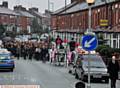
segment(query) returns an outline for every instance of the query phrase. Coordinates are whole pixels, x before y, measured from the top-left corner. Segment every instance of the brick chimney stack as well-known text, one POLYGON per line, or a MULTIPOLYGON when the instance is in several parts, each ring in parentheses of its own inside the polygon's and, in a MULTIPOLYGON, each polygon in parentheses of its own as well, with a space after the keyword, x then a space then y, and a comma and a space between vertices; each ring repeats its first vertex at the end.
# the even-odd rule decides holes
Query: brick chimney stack
POLYGON ((38 12, 38 8, 34 7, 30 8, 29 9, 30 13, 31 11, 35 11, 38 12))
POLYGON ((8 8, 8 2, 7 1, 3 1, 2 6, 3 7, 8 8))
POLYGON ((26 8, 24 7, 21 6, 23 5, 17 5, 19 6, 14 6, 14 10, 17 10, 26 11, 26 8))

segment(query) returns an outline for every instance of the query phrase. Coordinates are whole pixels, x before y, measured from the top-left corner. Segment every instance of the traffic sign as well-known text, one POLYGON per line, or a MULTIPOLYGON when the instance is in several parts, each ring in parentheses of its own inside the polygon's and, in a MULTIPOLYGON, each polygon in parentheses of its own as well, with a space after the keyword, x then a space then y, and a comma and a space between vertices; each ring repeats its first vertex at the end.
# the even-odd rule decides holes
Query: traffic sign
POLYGON ((91 35, 87 34, 89 35, 84 35, 82 38, 82 48, 88 51, 91 51, 97 48, 98 42, 97 37, 95 35, 91 35))

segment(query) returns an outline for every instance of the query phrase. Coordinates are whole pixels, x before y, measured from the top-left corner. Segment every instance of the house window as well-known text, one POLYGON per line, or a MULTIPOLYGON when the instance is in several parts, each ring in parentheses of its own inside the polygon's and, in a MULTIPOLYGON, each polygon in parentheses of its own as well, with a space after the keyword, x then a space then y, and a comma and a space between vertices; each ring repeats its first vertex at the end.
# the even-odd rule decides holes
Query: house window
POLYGON ((118 47, 116 45, 116 40, 113 40, 113 48, 114 48, 118 47))
POLYGON ((10 18, 15 18, 15 16, 10 16, 10 18))
POLYGON ((73 17, 75 15, 73 14, 70 16, 73 17))
POLYGON ((114 10, 114 4, 112 7, 112 10, 114 10))
POLYGON ((118 34, 114 33, 113 34, 113 38, 117 38, 118 34))
POLYGON ((119 40, 119 49, 120 47, 120 38, 119 40))
POLYGON ((98 14, 100 11, 100 9, 98 9, 98 14))
POLYGON ((115 8, 118 8, 118 4, 117 5, 116 3, 115 8))

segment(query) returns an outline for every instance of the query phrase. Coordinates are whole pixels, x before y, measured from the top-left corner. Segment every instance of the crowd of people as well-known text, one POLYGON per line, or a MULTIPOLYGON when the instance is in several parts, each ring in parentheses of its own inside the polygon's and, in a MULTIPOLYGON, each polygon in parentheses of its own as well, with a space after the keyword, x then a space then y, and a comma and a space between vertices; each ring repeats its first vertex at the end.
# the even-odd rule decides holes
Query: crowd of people
POLYGON ((48 44, 47 43, 39 42, 29 42, 31 41, 23 42, 12 41, 10 42, 4 42, 3 44, 4 48, 6 48, 18 59, 20 59, 20 57, 23 57, 24 60, 29 59, 30 60, 34 59, 37 60, 41 60, 45 62, 45 61, 49 60, 48 53, 48 44))
MULTIPOLYGON (((34 42, 30 41, 21 42, 15 41, 9 41, 9 42, 7 41, 3 42, 3 46, 1 46, 5 48, 9 50, 7 51, 10 51, 18 60, 22 58, 21 57, 25 60, 27 59, 32 60, 34 59, 38 61, 40 60, 44 62, 48 61, 52 62, 55 61, 56 55, 58 49, 65 49, 65 47, 63 43, 64 43, 64 39, 63 41, 58 35, 55 41, 53 41, 54 43, 55 44, 51 43, 48 44, 48 42, 40 41, 39 42, 37 41, 34 42)), ((68 43, 70 47, 69 46, 70 50, 69 48, 70 51, 74 51, 76 46, 75 45, 76 42, 75 42, 73 38, 72 39, 69 43, 67 42, 68 43)))

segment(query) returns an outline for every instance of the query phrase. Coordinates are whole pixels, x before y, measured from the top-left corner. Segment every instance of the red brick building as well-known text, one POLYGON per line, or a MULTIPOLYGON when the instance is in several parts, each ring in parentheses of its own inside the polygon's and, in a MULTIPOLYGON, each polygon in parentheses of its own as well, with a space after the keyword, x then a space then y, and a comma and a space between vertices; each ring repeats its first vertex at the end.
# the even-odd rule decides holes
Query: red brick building
POLYGON ((7 29, 5 30, 12 31, 14 28, 15 30, 16 22, 16 16, 19 14, 17 14, 13 11, 9 9, 8 8, 8 4, 5 0, 2 4, 1 6, 0 4, 0 25, 2 25, 7 29))
MULTIPOLYGON (((87 0, 71 0, 71 4, 69 4, 66 8, 66 10, 64 6, 63 8, 56 11, 52 14, 51 25, 52 25, 51 28, 52 28, 55 35, 60 35, 63 39, 66 38, 67 38, 69 41, 71 37, 73 37, 77 40, 76 41, 80 42, 80 39, 81 37, 88 28, 88 5, 85 1, 87 0)), ((116 0, 96 0, 94 4, 93 6, 92 4, 92 28, 94 32, 98 33, 104 37, 107 41, 107 44, 114 48, 120 48, 120 1, 118 0, 114 1, 116 0)))
POLYGON ((7 32, 8 31, 17 31, 15 32, 25 31, 23 30, 30 32, 31 22, 34 17, 34 16, 27 11, 26 8, 25 8, 21 6, 16 6, 14 7, 14 11, 8 8, 8 2, 4 1, 2 4, 1 6, 0 4, 0 25, 3 25, 7 32))
POLYGON ((14 7, 14 11, 18 14, 20 15, 18 15, 16 21, 17 19, 17 23, 18 29, 17 27, 18 32, 21 31, 28 31, 30 34, 31 30, 31 23, 34 17, 34 16, 27 11, 25 7, 23 7, 20 5, 14 7))

